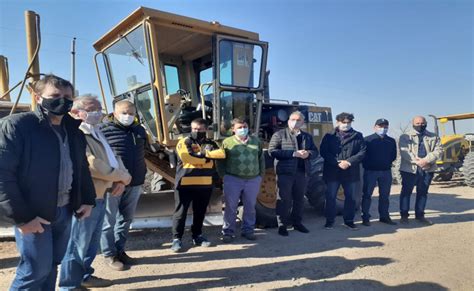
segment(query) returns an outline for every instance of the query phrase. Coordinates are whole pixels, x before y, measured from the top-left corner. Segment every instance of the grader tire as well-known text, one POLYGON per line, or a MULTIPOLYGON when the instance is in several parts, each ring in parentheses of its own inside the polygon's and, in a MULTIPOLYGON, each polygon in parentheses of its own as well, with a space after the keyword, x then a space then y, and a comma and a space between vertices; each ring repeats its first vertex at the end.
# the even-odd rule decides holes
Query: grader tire
POLYGON ((392 184, 399 185, 403 184, 402 183, 402 180, 400 172, 401 157, 397 157, 397 158, 393 163, 393 165, 391 169, 392 171, 392 184))
POLYGON ((463 173, 466 186, 467 185, 471 187, 474 187, 474 152, 470 152, 465 156, 463 166, 463 173))
POLYGON ((307 191, 305 195, 309 203, 317 212, 322 214, 324 210, 325 204, 325 200, 326 184, 321 175, 316 175, 311 177, 307 187, 307 191))

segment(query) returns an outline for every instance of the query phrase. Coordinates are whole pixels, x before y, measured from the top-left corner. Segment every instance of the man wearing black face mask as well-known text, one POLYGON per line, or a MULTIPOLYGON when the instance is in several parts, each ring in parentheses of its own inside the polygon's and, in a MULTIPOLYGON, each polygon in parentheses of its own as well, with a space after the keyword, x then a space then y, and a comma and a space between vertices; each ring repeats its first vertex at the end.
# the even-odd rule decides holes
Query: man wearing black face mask
POLYGON ((0 219, 14 224, 17 248, 22 256, 16 272, 16 276, 11 286, 11 290, 55 290, 57 267, 65 253, 71 230, 71 220, 73 213, 80 219, 88 217, 95 202, 95 193, 85 153, 86 145, 85 137, 79 129, 80 122, 72 118, 68 113, 72 106, 73 87, 69 82, 54 75, 46 75, 34 85, 35 98, 38 104, 34 112, 15 114, 0 120, 0 219))
POLYGON ((210 242, 202 235, 202 227, 206 211, 212 192, 215 173, 214 159, 221 159, 225 158, 225 153, 219 149, 216 143, 206 137, 207 124, 204 119, 199 118, 192 121, 191 126, 192 131, 190 137, 183 138, 177 143, 176 150, 178 157, 178 162, 176 170, 175 189, 175 211, 173 217, 173 224, 172 228, 173 238, 171 249, 175 252, 181 251, 182 247, 182 238, 184 231, 187 212, 191 202, 193 205, 193 224, 191 228, 193 241, 194 245, 206 247, 210 246, 210 242))
POLYGON ((424 217, 424 211, 426 206, 428 190, 436 167, 436 161, 441 158, 443 152, 439 137, 432 133, 426 130, 427 122, 423 116, 417 116, 412 120, 413 129, 406 134, 400 135, 399 146, 401 160, 400 171, 402 178, 402 186, 400 198, 400 210, 401 218, 400 223, 404 224, 408 224, 408 214, 410 203, 410 197, 415 185, 416 187, 415 217, 421 224, 430 225, 433 223, 424 217))

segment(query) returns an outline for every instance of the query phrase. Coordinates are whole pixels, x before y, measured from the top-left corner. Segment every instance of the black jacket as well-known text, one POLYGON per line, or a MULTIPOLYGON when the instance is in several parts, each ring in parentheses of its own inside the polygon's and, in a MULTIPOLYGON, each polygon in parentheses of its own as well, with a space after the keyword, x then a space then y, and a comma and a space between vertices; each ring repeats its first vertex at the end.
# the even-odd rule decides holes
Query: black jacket
POLYGON ((364 159, 366 150, 366 146, 362 134, 352 129, 348 132, 348 136, 342 140, 338 137, 337 129, 324 135, 320 148, 321 155, 324 159, 324 180, 329 181, 352 182, 360 180, 360 164, 364 159), (342 160, 346 160, 352 164, 347 170, 342 170, 338 165, 338 161, 342 160))
POLYGON ((126 127, 116 122, 112 115, 110 115, 107 121, 100 125, 100 129, 105 136, 111 147, 117 155, 119 155, 128 171, 132 177, 131 183, 128 185, 133 186, 141 185, 144 183, 147 170, 145 160, 145 148, 147 136, 144 128, 140 124, 136 122, 131 125, 126 127))
POLYGON ((367 148, 366 154, 365 158, 363 162, 364 169, 369 170, 378 171, 391 170, 392 163, 396 160, 397 154, 397 150, 396 141, 392 138, 386 135, 382 139, 382 137, 375 133, 364 138, 367 148))
MULTIPOLYGON (((20 224, 26 223, 38 216, 50 221, 54 220, 56 214, 60 163, 60 153, 58 139, 51 126, 45 114, 39 108, 34 112, 21 113, 0 119, 0 219, 11 223, 20 224)), ((77 210, 82 204, 95 205, 95 190, 91 177, 85 152, 86 144, 84 135, 78 128, 81 122, 65 114, 62 121, 67 132, 73 169, 73 180, 69 204, 73 210, 77 210)))
POLYGON ((292 134, 288 128, 282 129, 274 133, 270 141, 268 151, 270 156, 275 159, 274 163, 275 167, 275 171, 277 175, 294 175, 297 173, 298 161, 299 158, 293 157, 294 152, 298 150, 307 150, 311 154, 308 158, 304 160, 305 166, 305 172, 307 176, 314 174, 313 171, 312 161, 315 161, 318 157, 319 153, 311 135, 305 132, 301 131, 302 139, 302 148, 298 149, 296 135, 292 134))

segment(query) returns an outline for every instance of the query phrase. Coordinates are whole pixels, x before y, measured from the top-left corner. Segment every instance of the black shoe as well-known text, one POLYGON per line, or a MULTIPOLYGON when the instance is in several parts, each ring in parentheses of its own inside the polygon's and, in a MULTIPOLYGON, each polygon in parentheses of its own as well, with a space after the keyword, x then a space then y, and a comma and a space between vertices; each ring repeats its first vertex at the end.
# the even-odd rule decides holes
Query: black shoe
POLYGON ((425 225, 433 225, 433 222, 429 220, 424 217, 417 217, 416 220, 421 223, 425 225))
POLYGON ((113 282, 110 280, 101 278, 94 276, 90 276, 89 278, 81 283, 81 287, 88 288, 102 288, 109 287, 113 285, 113 282))
POLYGON ((223 244, 224 243, 232 243, 234 239, 234 236, 229 234, 224 234, 222 237, 223 244))
POLYGON ((211 245, 211 244, 207 239, 207 238, 201 235, 200 235, 192 240, 195 246, 210 247, 211 245))
POLYGON ((352 222, 348 223, 344 223, 344 225, 348 228, 352 230, 359 230, 359 228, 352 222))
POLYGON ((252 232, 247 232, 249 233, 242 233, 241 236, 247 239, 248 240, 249 240, 253 241, 257 239, 256 235, 252 232))
POLYGON ((371 222, 368 220, 363 220, 362 225, 366 226, 368 226, 366 227, 371 226, 371 222))
POLYGON ((325 226, 324 224, 325 229, 329 230, 332 229, 333 229, 334 225, 334 223, 332 222, 326 222, 325 226))
POLYGON ((282 236, 288 236, 289 234, 287 229, 286 226, 279 226, 278 230, 278 234, 282 236))
POLYGON ((409 222, 408 217, 401 217, 400 222, 400 224, 406 224, 404 225, 409 224, 409 222))
POLYGON ((305 233, 309 233, 309 231, 304 225, 300 224, 295 224, 297 225, 293 225, 294 229, 300 232, 305 233))
POLYGON ((129 256, 124 252, 123 252, 118 255, 118 258, 123 264, 128 265, 134 265, 138 263, 138 260, 129 256))
POLYGON ((382 223, 384 223, 390 225, 397 225, 397 223, 393 221, 392 221, 390 217, 386 218, 382 218, 378 220, 382 223))

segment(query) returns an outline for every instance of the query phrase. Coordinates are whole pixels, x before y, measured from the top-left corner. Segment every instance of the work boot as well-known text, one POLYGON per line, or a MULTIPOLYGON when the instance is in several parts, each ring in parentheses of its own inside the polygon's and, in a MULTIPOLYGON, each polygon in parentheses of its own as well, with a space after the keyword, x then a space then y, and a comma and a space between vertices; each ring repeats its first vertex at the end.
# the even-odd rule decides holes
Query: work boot
POLYGON ((284 225, 280 226, 279 226, 278 230, 278 234, 282 236, 288 236, 289 234, 287 229, 286 226, 282 226, 284 225))
POLYGON ((247 239, 248 240, 249 240, 253 241, 257 239, 256 235, 254 233, 248 232, 250 233, 242 233, 241 236, 247 239))
POLYGON ((118 255, 118 258, 123 264, 128 265, 136 265, 138 262, 138 260, 129 256, 124 252, 123 252, 118 255))
POLYGON ((81 287, 88 288, 103 288, 108 287, 113 285, 113 282, 110 280, 101 278, 94 276, 90 276, 89 278, 81 283, 81 287))
POLYGON ((211 242, 208 241, 207 238, 201 235, 200 235, 193 239, 193 244, 196 246, 208 247, 211 246, 211 242))
POLYGON ((393 221, 390 217, 386 218, 382 218, 378 220, 382 223, 384 223, 390 225, 397 225, 397 223, 393 221))
POLYGON ((112 269, 118 271, 123 271, 125 268, 124 264, 119 260, 117 256, 111 256, 109 257, 105 257, 106 264, 112 269))
POLYGON ((301 224, 297 224, 293 225, 294 230, 296 230, 303 233, 309 233, 309 231, 304 225, 300 223, 301 224))
POLYGON ((173 239, 172 243, 171 250, 176 253, 181 251, 182 249, 182 244, 181 239, 173 239))
POLYGON ((424 217, 417 217, 416 220, 421 223, 425 225, 433 225, 433 222, 429 220, 424 217))

